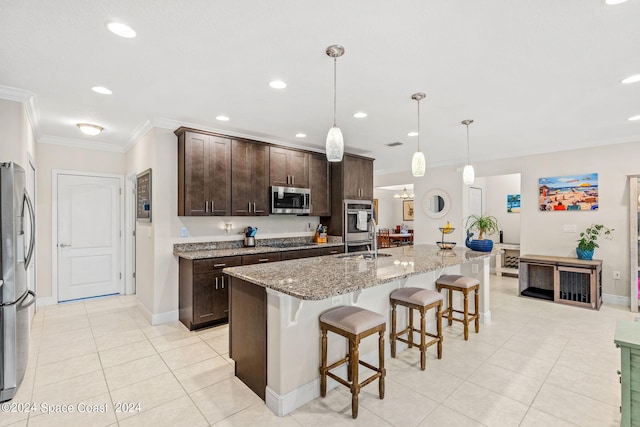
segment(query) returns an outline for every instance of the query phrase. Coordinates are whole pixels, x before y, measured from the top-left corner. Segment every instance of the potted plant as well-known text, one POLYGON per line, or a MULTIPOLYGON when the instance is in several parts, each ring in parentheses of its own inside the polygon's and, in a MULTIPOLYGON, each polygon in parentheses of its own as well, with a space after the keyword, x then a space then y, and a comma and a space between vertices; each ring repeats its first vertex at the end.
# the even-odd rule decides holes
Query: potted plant
POLYGON ((467 230, 467 237, 465 241, 465 245, 472 250, 484 252, 490 252, 493 248, 493 241, 489 239, 484 239, 485 234, 491 234, 496 233, 499 229, 498 221, 494 216, 484 215, 471 215, 465 219, 465 227, 467 230), (471 239, 474 234, 472 230, 478 230, 478 239, 473 240, 471 239))
POLYGON ((598 243, 596 241, 599 235, 603 235, 607 238, 609 238, 614 230, 607 227, 601 224, 593 224, 588 227, 584 231, 580 233, 580 237, 576 251, 578 259, 591 260, 595 249, 599 247, 598 243))

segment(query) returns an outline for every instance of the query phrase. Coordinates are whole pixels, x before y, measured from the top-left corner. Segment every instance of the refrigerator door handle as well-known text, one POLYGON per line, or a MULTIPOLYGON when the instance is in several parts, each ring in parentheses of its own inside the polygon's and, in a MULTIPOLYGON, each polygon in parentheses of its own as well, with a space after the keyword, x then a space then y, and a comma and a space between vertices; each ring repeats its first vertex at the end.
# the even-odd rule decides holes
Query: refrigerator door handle
POLYGON ((19 303, 17 310, 18 311, 20 311, 26 309, 32 305, 36 302, 36 294, 32 290, 28 290, 27 292, 19 303), (23 304, 23 302, 27 299, 30 294, 32 298, 27 304, 23 304))
POLYGON ((24 197, 24 204, 26 204, 29 212, 30 218, 30 226, 31 230, 29 248, 25 260, 24 266, 26 271, 31 261, 34 249, 35 243, 35 216, 33 206, 30 199, 28 195, 25 190, 24 197))

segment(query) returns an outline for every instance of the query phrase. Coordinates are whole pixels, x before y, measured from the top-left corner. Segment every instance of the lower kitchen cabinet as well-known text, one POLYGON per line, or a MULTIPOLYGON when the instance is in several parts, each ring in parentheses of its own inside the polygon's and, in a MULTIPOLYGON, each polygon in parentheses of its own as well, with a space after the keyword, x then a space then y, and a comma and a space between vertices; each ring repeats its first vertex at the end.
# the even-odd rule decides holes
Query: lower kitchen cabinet
POLYGON ((179 271, 179 320, 190 330, 213 325, 219 323, 228 322, 228 294, 229 278, 222 273, 222 268, 242 265, 241 257, 237 257, 227 257, 193 260, 180 258, 179 271))
POLYGON ((621 426, 625 427, 632 426, 640 426, 640 323, 628 320, 619 320, 616 326, 614 342, 621 351, 621 368, 619 372, 621 388, 621 426))

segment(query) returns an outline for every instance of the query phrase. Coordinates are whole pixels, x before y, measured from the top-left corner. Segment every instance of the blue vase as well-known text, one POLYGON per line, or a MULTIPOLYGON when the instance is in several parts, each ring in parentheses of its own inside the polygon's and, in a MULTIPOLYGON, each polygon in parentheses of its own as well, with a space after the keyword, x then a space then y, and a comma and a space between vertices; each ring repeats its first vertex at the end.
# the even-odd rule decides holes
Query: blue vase
POLYGON ((576 251, 578 259, 587 260, 592 260, 594 252, 594 250, 584 250, 576 247, 576 251))
POLYGON ((470 249, 475 251, 484 252, 491 252, 493 248, 493 241, 485 239, 486 240, 470 240, 474 233, 468 232, 467 237, 465 241, 465 245, 470 249))

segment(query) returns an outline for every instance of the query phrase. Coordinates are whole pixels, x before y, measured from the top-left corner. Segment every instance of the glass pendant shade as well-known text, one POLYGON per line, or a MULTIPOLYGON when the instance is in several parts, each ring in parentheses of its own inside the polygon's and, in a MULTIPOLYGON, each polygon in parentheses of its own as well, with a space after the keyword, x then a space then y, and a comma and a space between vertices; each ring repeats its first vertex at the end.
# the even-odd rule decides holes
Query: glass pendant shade
POLYGON ((327 135, 326 142, 326 157, 329 162, 338 162, 342 161, 343 157, 344 147, 343 136, 341 131, 339 127, 333 126, 329 131, 327 135))
POLYGON ((463 180, 464 184, 469 185, 473 184, 475 179, 475 174, 473 166, 469 164, 468 164, 464 167, 463 172, 463 180))
POLYGON ((425 158, 424 153, 418 151, 413 154, 412 161, 412 175, 415 177, 421 177, 425 175, 426 167, 426 162, 425 158))

